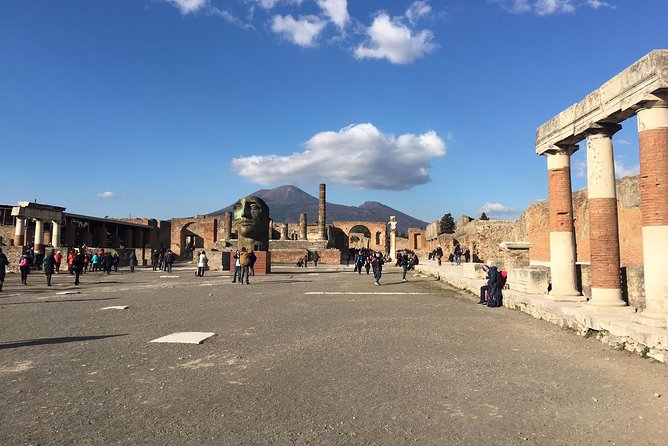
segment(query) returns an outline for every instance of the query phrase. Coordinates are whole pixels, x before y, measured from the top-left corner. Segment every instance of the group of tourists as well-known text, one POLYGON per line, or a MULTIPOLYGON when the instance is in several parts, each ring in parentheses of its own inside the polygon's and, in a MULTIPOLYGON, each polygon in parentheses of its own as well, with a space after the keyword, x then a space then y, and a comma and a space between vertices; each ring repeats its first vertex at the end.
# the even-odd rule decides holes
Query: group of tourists
POLYGON ((254 268, 257 258, 253 250, 249 250, 245 247, 242 247, 241 250, 236 250, 233 256, 234 264, 234 274, 232 283, 236 283, 237 281, 241 284, 250 284, 249 280, 249 276, 255 276, 254 268))
POLYGON ((374 284, 379 286, 382 275, 383 266, 385 262, 383 255, 379 252, 375 252, 372 250, 364 248, 358 250, 354 250, 354 271, 361 275, 363 268, 368 275, 372 269, 374 276, 374 284))
MULTIPOLYGON (((471 262, 471 251, 467 248, 463 248, 458 242, 454 242, 454 246, 452 251, 449 254, 447 258, 451 264, 461 265, 463 256, 465 264, 471 262)), ((444 251, 440 244, 428 254, 428 259, 437 261, 439 266, 441 266, 444 255, 444 251)))
MULTIPOLYGON (((158 270, 167 272, 172 274, 173 265, 176 260, 176 254, 170 249, 163 248, 159 250, 155 248, 151 253, 151 260, 153 272, 158 270)), ((134 271, 133 265, 131 263, 131 270, 134 271)))
POLYGON ((312 251, 306 250, 305 255, 299 258, 296 264, 297 267, 304 267, 304 268, 308 267, 309 260, 310 262, 311 260, 316 268, 320 259, 320 254, 316 251, 312 251))

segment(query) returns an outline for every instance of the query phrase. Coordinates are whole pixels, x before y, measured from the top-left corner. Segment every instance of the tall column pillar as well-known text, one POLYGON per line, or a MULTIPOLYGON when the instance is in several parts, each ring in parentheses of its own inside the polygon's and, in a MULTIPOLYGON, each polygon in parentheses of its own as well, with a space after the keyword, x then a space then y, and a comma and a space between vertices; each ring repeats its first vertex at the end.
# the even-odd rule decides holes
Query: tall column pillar
POLYGON ((665 268, 668 263, 668 200, 666 196, 668 185, 668 102, 660 101, 649 108, 641 109, 637 115, 639 136, 640 172, 640 203, 642 223, 644 275, 646 308, 636 318, 640 322, 659 327, 666 327, 668 304, 668 277, 665 268))
POLYGON ((283 223, 281 226, 281 234, 280 239, 283 240, 287 240, 288 238, 288 225, 287 223, 283 223))
POLYGON ((232 239, 231 238, 232 218, 232 213, 230 212, 225 212, 223 215, 223 233, 222 235, 223 239, 228 240, 232 239))
POLYGON ((39 219, 35 219, 35 225, 34 248, 34 252, 41 252, 44 245, 44 224, 43 220, 39 219))
POLYGON ((576 261, 576 246, 573 213, 570 161, 572 154, 580 148, 576 144, 565 148, 556 147, 550 151, 546 152, 548 172, 548 194, 549 216, 551 289, 547 297, 552 300, 565 301, 578 301, 583 299, 577 288, 576 261))
POLYGON ((396 228, 397 224, 395 216, 390 216, 389 227, 390 225, 390 252, 389 254, 393 261, 396 261, 396 228))
POLYGON ((307 215, 306 213, 302 213, 300 214, 299 225, 299 240, 307 240, 307 215))
MULTIPOLYGON (((268 224, 268 240, 272 240, 273 238, 273 220, 274 219, 270 218, 268 224)), ((268 250, 268 247, 267 248, 268 250)))
POLYGON ((14 237, 14 246, 25 246, 25 219, 21 217, 17 217, 16 220, 15 230, 14 237))
POLYGON ((588 304, 595 306, 618 307, 627 305, 622 299, 620 271, 620 253, 618 229, 618 220, 612 135, 622 127, 620 125, 593 128, 587 138, 588 204, 590 240, 591 280, 591 298, 588 304))
POLYGON ((51 243, 54 247, 60 247, 61 245, 61 223, 60 221, 52 220, 52 239, 51 243))
POLYGON ((318 224, 319 234, 319 240, 327 240, 326 225, 326 184, 319 184, 319 220, 318 224))

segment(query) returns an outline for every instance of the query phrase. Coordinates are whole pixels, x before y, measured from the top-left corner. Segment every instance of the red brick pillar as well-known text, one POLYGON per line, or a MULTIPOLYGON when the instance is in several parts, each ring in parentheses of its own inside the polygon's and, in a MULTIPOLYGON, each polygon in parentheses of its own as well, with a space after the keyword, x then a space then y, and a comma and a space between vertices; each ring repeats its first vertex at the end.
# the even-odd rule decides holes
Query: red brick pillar
POLYGON ((570 157, 579 148, 576 144, 562 148, 558 147, 546 152, 548 168, 548 190, 550 245, 551 290, 549 294, 549 299, 563 301, 577 301, 582 300, 581 294, 577 288, 575 232, 574 228, 570 163, 570 157))
POLYGON ((665 271, 668 261, 668 102, 659 100, 651 106, 640 110, 637 115, 638 119, 640 166, 640 204, 642 219, 643 253, 646 307, 640 315, 641 321, 659 327, 665 327, 668 307, 668 276, 665 271))
POLYGON ((625 306, 621 291, 620 264, 620 255, 617 204, 612 137, 622 126, 600 126, 590 129, 590 133, 587 137, 588 210, 589 216, 591 279, 591 294, 590 305, 612 307, 625 306))

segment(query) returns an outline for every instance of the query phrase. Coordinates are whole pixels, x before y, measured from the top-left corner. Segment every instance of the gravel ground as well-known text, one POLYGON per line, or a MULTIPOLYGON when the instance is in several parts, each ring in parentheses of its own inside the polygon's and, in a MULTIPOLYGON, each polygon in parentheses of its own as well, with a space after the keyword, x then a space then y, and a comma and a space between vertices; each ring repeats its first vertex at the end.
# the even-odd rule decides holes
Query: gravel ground
POLYGON ((276 268, 273 275, 252 277, 251 286, 232 284, 228 273, 213 272, 197 279, 192 268, 176 269, 172 276, 143 269, 135 273, 85 274, 76 290, 68 274, 54 276, 54 286, 47 289, 43 276, 33 273, 25 287, 15 275, 9 275, 0 299, 0 444, 71 445, 187 445, 434 445, 575 445, 667 445, 668 367, 619 351, 507 308, 491 309, 475 304, 476 297, 443 286, 432 278, 414 277, 402 284, 400 270, 389 267, 379 288, 370 277, 339 268, 314 269, 276 268), (182 330, 217 333, 200 345, 149 343, 153 339, 182 330), (100 310, 109 305, 129 305, 127 310, 100 310))

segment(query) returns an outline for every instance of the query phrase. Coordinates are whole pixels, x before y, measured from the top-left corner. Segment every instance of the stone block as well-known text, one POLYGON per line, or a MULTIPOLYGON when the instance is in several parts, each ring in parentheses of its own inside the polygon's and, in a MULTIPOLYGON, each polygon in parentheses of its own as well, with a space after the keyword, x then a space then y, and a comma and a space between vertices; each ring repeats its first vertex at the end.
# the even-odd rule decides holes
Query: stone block
POLYGON ((517 268, 509 269, 508 272, 507 284, 510 289, 524 293, 531 294, 546 294, 547 292, 549 281, 549 272, 547 268, 535 267, 529 268, 517 268))

